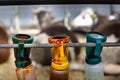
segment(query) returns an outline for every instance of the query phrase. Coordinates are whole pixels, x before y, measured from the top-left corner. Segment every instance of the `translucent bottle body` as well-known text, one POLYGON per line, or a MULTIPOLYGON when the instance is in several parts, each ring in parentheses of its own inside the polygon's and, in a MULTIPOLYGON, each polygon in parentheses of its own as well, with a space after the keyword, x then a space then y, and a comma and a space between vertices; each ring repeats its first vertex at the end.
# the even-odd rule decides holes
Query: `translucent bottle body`
POLYGON ((93 65, 87 64, 85 66, 85 80, 104 80, 104 77, 103 64, 101 63, 93 65))
POLYGON ((34 68, 32 65, 28 65, 27 67, 23 68, 16 68, 16 72, 18 80, 37 80, 37 79, 34 68))

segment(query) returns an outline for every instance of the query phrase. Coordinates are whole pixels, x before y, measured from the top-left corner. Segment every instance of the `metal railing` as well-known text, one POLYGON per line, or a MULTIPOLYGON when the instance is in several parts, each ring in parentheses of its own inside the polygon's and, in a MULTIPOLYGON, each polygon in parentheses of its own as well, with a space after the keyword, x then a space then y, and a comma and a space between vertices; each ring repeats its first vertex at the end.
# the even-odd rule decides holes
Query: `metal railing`
MULTIPOLYGON (((38 44, 24 44, 24 47, 27 48, 46 48, 57 47, 57 45, 55 44, 44 43, 40 43, 38 44)), ((64 46, 67 47, 93 47, 97 45, 94 43, 65 43, 64 46)), ((105 42, 107 43, 102 43, 102 46, 105 47, 120 47, 120 43, 112 42, 105 42)), ((0 44, 0 48, 18 48, 18 44, 0 44)))

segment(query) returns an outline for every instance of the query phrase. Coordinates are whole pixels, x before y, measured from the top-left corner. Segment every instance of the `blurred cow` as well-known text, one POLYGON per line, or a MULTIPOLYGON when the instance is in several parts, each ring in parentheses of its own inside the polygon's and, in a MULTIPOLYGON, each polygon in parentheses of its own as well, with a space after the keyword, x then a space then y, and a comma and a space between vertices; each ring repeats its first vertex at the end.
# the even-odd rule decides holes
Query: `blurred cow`
POLYGON ((116 18, 116 17, 112 15, 107 16, 103 15, 100 14, 93 10, 92 8, 88 7, 86 8, 84 8, 82 9, 80 14, 73 20, 72 24, 73 28, 74 26, 73 31, 81 33, 82 30, 84 33, 90 31, 94 30, 95 29, 102 24, 108 23, 109 21, 117 19, 116 18))
MULTIPOLYGON (((0 25, 0 44, 8 44, 9 43, 8 40, 9 40, 7 32, 3 24, 1 22, 0 25)), ((10 55, 10 49, 2 48, 0 48, 0 63, 3 63, 7 61, 10 55)))
POLYGON ((120 42, 120 21, 118 20, 114 20, 110 21, 107 21, 98 25, 97 27, 92 30, 95 31, 100 32, 107 35, 108 36, 113 35, 111 34, 115 35, 116 38, 118 38, 118 42, 120 42))
POLYGON ((49 27, 49 25, 53 24, 55 22, 60 21, 60 19, 56 18, 51 15, 51 11, 48 7, 48 9, 41 7, 39 7, 35 9, 34 8, 33 13, 36 15, 34 16, 35 20, 33 21, 37 21, 36 22, 39 26, 40 28, 38 29, 42 30, 48 27, 49 27))

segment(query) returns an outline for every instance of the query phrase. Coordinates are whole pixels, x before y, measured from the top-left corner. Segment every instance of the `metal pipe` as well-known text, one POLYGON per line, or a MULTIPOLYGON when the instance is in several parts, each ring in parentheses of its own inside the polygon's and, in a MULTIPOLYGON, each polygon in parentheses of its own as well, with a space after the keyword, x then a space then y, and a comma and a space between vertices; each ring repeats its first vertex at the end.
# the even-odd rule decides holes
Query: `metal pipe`
MULTIPOLYGON (((42 43, 40 44, 24 44, 24 47, 27 48, 47 48, 56 47, 58 46, 54 44, 42 43)), ((94 43, 66 43, 65 42, 64 47, 93 47, 97 45, 94 43)), ((112 42, 105 42, 107 43, 102 43, 102 46, 105 47, 120 47, 120 43, 112 42)), ((0 48, 18 48, 18 44, 0 44, 0 48)))

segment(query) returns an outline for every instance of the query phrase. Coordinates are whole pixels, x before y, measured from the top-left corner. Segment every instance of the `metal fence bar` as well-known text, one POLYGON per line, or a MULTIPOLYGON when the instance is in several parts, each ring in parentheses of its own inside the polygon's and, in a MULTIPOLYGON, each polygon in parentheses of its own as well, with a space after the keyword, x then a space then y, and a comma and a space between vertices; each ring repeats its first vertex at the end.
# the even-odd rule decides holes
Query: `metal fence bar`
MULTIPOLYGON (((40 44, 25 44, 24 47, 27 48, 44 48, 57 47, 57 45, 56 44, 42 43, 40 44)), ((94 43, 65 43, 64 46, 69 47, 93 47, 97 45, 94 43)), ((102 46, 105 47, 120 47, 120 43, 112 42, 105 42, 107 43, 102 43, 102 46)), ((0 48, 17 48, 18 46, 18 44, 0 44, 0 48)))

